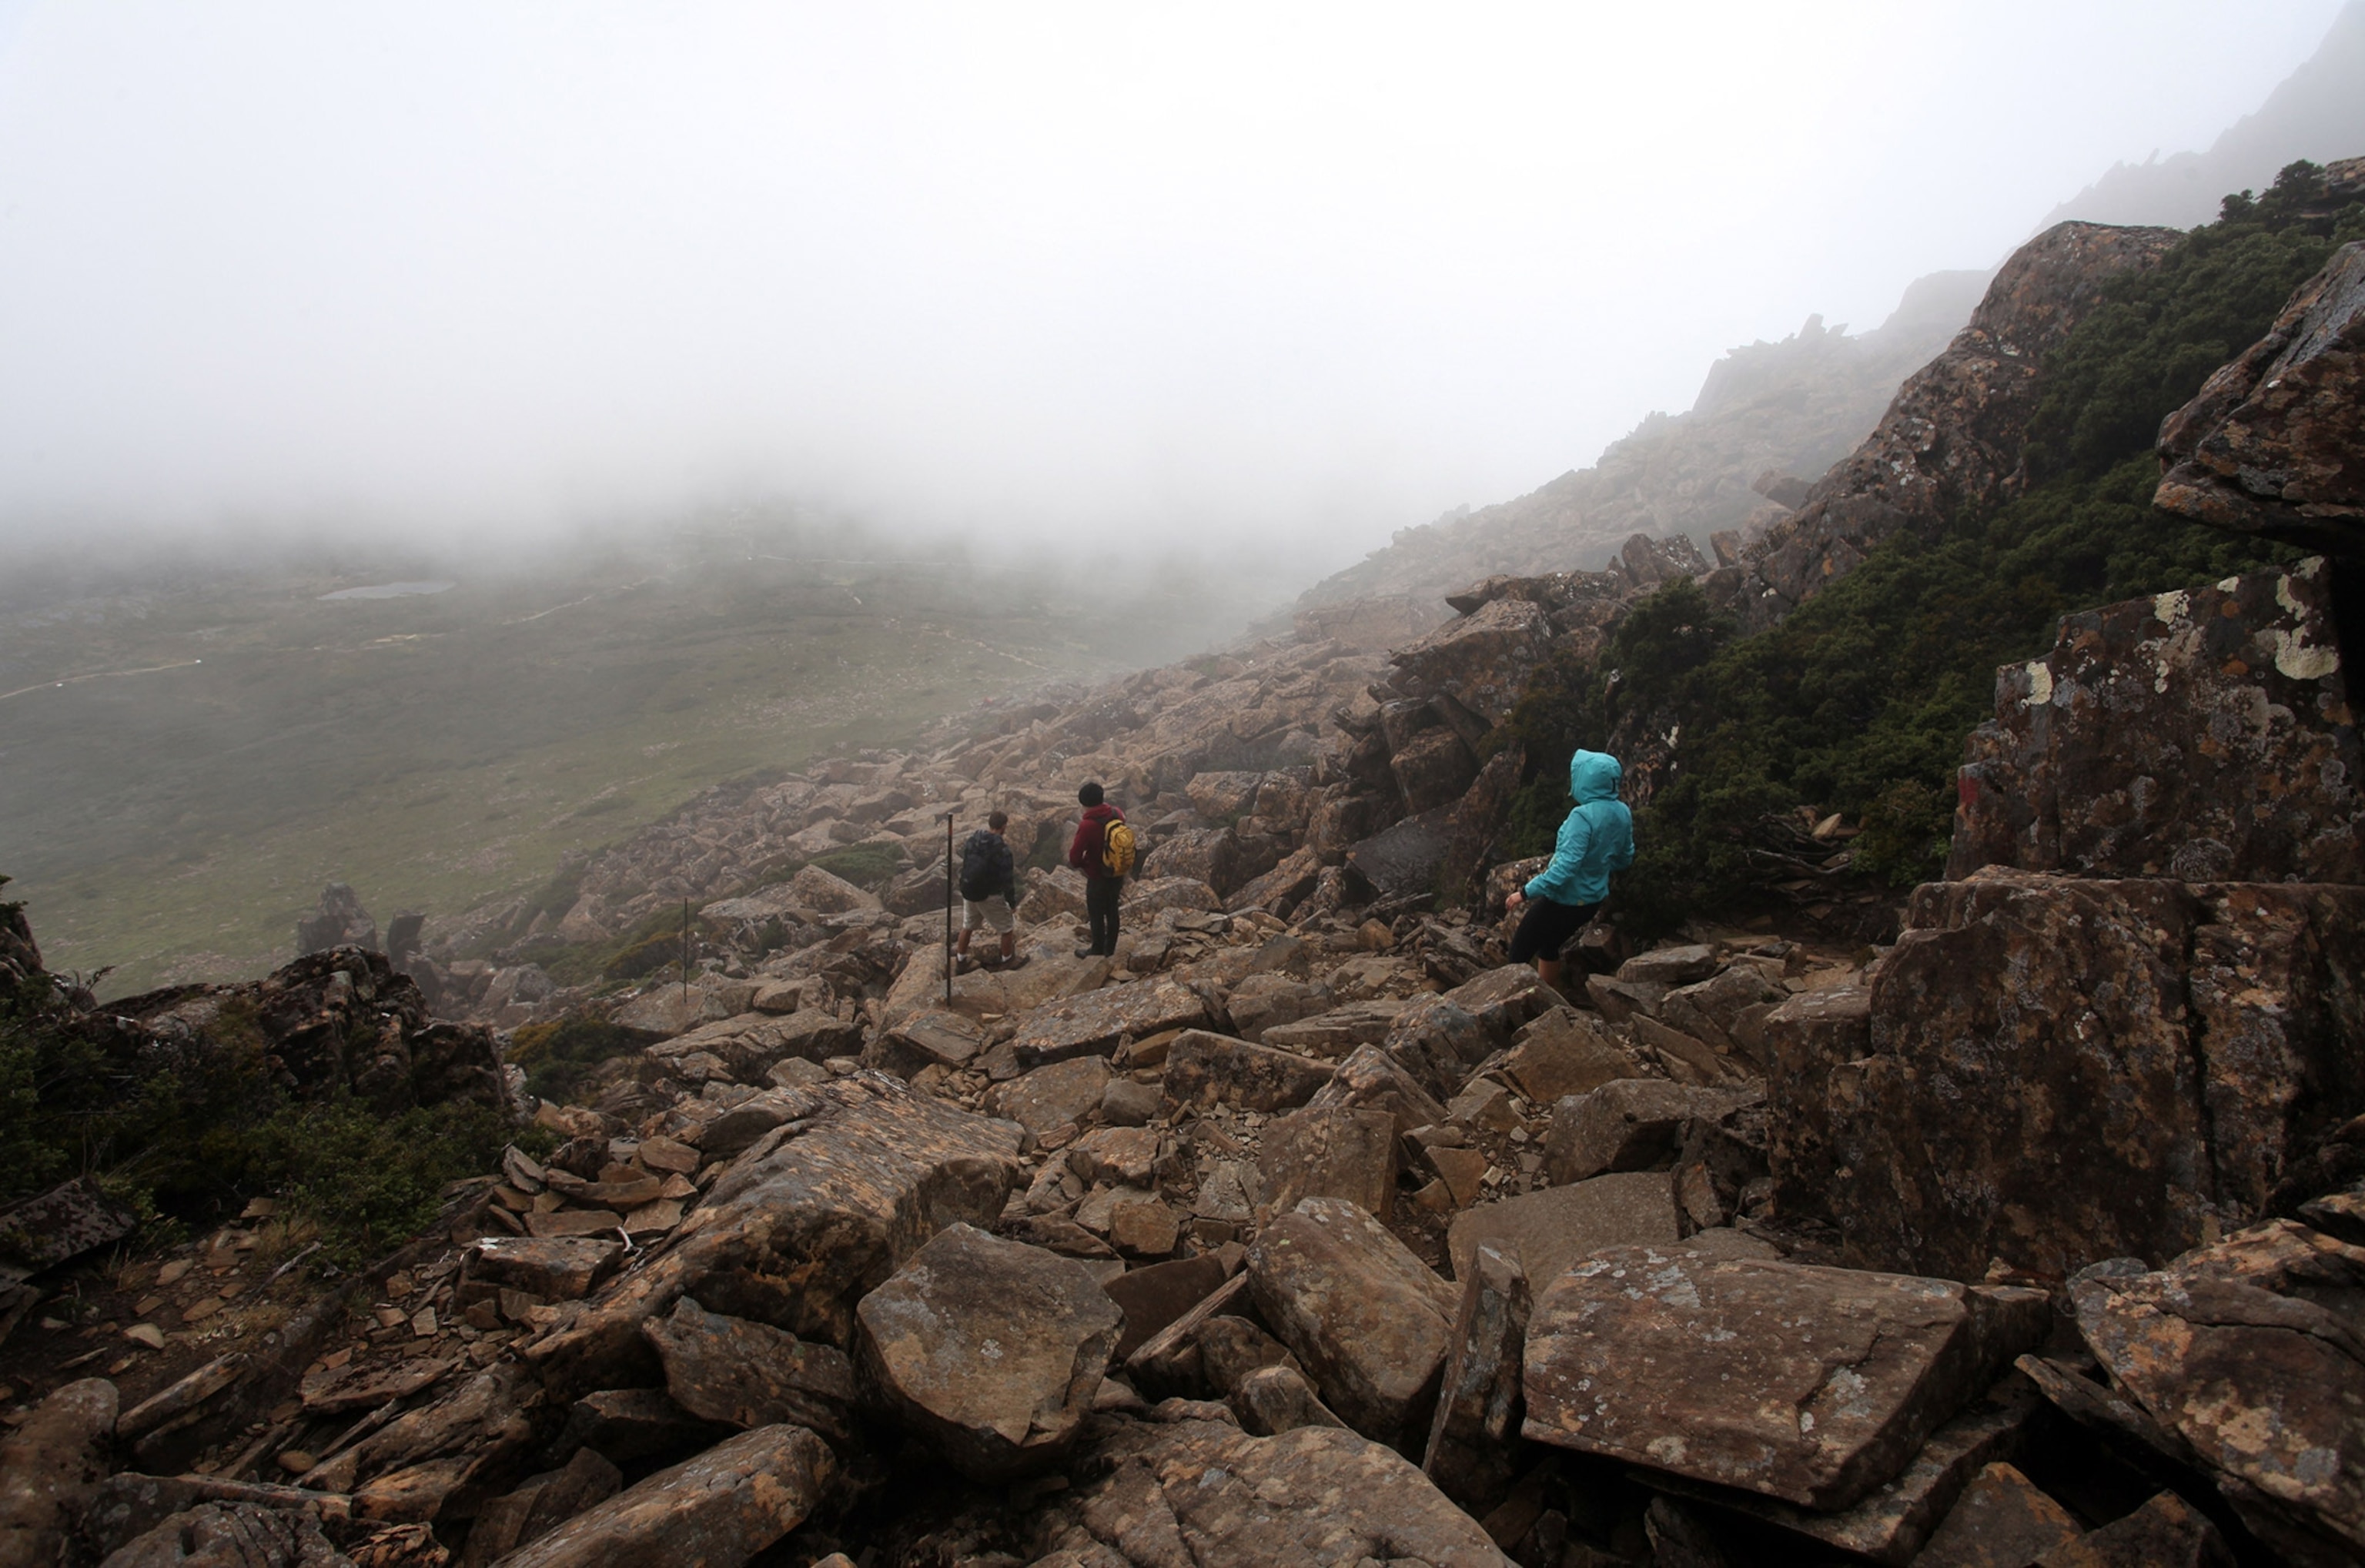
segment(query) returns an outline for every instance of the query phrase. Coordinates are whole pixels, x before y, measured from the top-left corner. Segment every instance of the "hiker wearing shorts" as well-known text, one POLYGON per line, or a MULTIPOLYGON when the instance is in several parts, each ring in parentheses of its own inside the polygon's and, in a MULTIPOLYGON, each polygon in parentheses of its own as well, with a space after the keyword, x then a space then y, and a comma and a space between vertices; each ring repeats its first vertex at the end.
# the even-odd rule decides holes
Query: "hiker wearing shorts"
POLYGON ((1007 814, 997 810, 989 814, 987 826, 973 833, 962 848, 959 888, 963 902, 963 923, 956 946, 957 961, 964 971, 972 967, 970 951, 973 933, 983 927, 1000 933, 999 968, 1017 968, 1026 961, 1015 955, 1015 861, 1003 835, 1008 823, 1007 814))
POLYGON ((1534 962, 1543 983, 1560 989, 1563 948, 1594 918, 1608 893, 1610 874, 1632 865, 1634 851, 1631 811, 1618 797, 1623 770, 1616 757, 1578 749, 1570 764, 1570 789, 1576 803, 1559 829, 1552 857, 1544 869, 1508 897, 1506 912, 1528 909, 1512 940, 1510 962, 1534 962))

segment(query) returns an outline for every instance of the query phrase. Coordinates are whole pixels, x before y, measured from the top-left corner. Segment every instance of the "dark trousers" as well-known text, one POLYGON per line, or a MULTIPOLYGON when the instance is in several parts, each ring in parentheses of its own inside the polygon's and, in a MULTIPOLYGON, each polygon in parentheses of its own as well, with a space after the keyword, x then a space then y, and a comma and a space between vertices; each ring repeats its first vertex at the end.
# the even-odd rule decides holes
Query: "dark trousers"
POLYGON ((1123 879, 1115 876, 1087 879, 1086 907, 1091 934, 1090 947, 1092 952, 1114 957, 1119 933, 1119 901, 1123 879))

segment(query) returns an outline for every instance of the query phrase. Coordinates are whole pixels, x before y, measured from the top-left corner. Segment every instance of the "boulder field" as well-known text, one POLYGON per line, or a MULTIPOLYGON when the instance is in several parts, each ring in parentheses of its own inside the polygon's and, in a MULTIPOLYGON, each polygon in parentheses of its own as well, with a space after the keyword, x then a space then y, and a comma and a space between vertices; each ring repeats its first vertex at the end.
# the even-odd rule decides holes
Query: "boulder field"
MULTIPOLYGON (((139 1321, 64 1346, 0 1438, 0 1564, 856 1564, 1105 1568, 1229 1564, 2347 1563, 2365 1556, 2365 879, 2357 876, 2357 740, 2337 630, 2340 559, 2069 616, 2051 656, 1999 672, 1995 719, 1969 742, 1949 879, 1914 892, 1891 942, 1865 946, 1706 926, 1639 952, 1605 926, 1575 951, 1560 991, 1506 961, 1508 868, 1492 851, 1518 767, 1485 744, 1543 663, 1609 625, 1646 579, 1709 570, 1688 545, 1640 540, 1620 571, 1482 582, 1391 655, 1353 644, 1328 613, 1285 637, 1033 708, 926 755, 869 754, 701 799, 673 821, 572 868, 565 908, 476 911, 458 931, 510 933, 499 963, 405 942, 391 959, 348 889, 307 926, 332 945, 254 987, 166 991, 89 1013, 140 1048, 198 1056, 259 1036, 299 1082, 400 1106, 468 1097, 547 1129, 466 1183, 429 1234, 310 1305, 242 1315, 224 1305, 272 1288, 237 1226, 113 1271, 139 1321), (952 974, 943 948, 942 819, 1007 810, 1025 879, 1019 967, 952 974), (1084 778, 1126 805, 1149 846, 1115 956, 1077 958, 1082 889, 1053 856, 1084 778), (701 912, 692 972, 560 985, 532 957, 622 938, 685 899, 701 912), (601 1023, 623 1044, 563 1096, 536 1101, 503 1032, 568 1018, 601 1023), (867 846, 869 887, 813 862, 867 846)), ((1943 362, 1910 383, 1879 433, 1716 586, 1795 599, 1868 536, 1997 487, 2044 348, 2159 238, 2068 224, 2030 242, 1943 362)), ((2166 436, 2179 502, 2214 521, 2348 548, 2334 454, 2365 454, 2354 401, 2270 394, 2348 386, 2355 247, 2166 436), (2249 453, 2304 451, 2277 494, 2225 489, 2249 453)), ((124 1229, 95 1189, 74 1183, 0 1217, 9 1327, 124 1229)), ((10 913, 0 980, 39 969, 30 927, 10 913)))

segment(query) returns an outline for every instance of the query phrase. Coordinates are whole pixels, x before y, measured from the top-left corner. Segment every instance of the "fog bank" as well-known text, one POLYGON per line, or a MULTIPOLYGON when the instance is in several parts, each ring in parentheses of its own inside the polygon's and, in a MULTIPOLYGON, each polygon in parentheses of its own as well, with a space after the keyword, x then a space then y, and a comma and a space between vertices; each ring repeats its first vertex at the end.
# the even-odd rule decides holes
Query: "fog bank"
POLYGON ((1994 263, 2049 207, 2115 161, 2207 143, 2308 55, 2337 4, 2171 4, 1457 8, 683 6, 20 5, 0 15, 0 543, 69 545, 133 530, 429 536, 448 547, 781 497, 897 533, 1037 551, 1115 533, 1260 556, 1295 586, 1456 503, 1503 499, 1584 463, 1652 409, 1682 409, 1725 347, 1792 331, 1809 312, 1869 328, 1923 272, 1994 263))

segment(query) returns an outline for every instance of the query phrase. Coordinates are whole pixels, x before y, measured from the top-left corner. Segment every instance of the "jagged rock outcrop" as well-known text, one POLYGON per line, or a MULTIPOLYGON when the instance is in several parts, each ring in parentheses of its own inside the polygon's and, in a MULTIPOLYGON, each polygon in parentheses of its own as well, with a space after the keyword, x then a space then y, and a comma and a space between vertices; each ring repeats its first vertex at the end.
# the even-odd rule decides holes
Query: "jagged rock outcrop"
POLYGON ((378 947, 377 925, 351 886, 334 881, 324 889, 315 913, 298 920, 294 948, 298 958, 341 946, 353 946, 374 951, 378 947))
MULTIPOLYGON (((2158 446, 2165 473, 2154 501, 2161 510, 2205 523, 2321 551, 2344 563, 2365 563, 2365 241, 2347 245, 2292 297, 2267 336, 2212 376, 2193 400, 2164 421, 2158 446)), ((2365 158, 2327 169, 2326 175, 2365 191, 2365 158)))
POLYGON ((263 1069, 299 1095, 323 1097, 352 1093, 388 1112, 457 1100, 506 1109, 511 1103, 506 1072, 492 1032, 484 1027, 433 1019, 415 981, 394 971, 382 954, 343 946, 299 958, 262 981, 168 988, 107 1004, 105 1029, 119 1047, 135 1049, 151 1058, 196 1058, 260 1047, 263 1069))
POLYGON ((1942 354, 1908 378, 1870 438, 1816 483, 1797 512, 1774 523, 1734 566, 1721 567, 1703 580, 1711 603, 1734 614, 1747 630, 1767 626, 1855 567, 1880 541, 1907 527, 1933 530, 1961 507, 1986 505, 2009 496, 2023 483, 2021 443, 2041 392, 2044 359, 2102 299, 2110 280, 2154 264, 2183 237, 2172 229, 2116 229, 2074 221, 2057 225, 2022 247, 2004 263, 1967 325, 1942 354))
POLYGON ((2331 571, 2319 557, 2284 573, 2263 573, 2064 616, 2050 655, 1998 671, 1996 717, 1973 733, 1962 770, 1947 875, 1956 879, 1990 865, 2099 877, 2169 877, 2206 882, 2240 873, 2246 879, 2365 882, 2365 769, 2334 622, 2331 571))
POLYGON ((1772 1090, 1795 1131, 1776 1171, 1788 1204, 1831 1218, 1866 1262, 1961 1278, 1977 1278, 1992 1259, 2052 1278, 2113 1255, 2166 1259, 2263 1214, 2280 1181, 2332 1129, 2365 1109, 2365 1070, 2348 1047, 2365 1020, 2345 974, 2365 940, 2365 888, 2305 884, 2090 880, 1992 869, 1917 890, 1897 948, 1874 973, 1861 1034, 1822 1040, 1818 1056, 1778 1049, 1772 1090))
POLYGON ((2069 218, 2113 224, 2158 224, 2187 229, 2214 220, 2227 193, 2267 189, 2280 171, 2295 160, 2323 162, 2365 144, 2365 104, 2360 102, 2355 84, 2365 76, 2365 6, 2345 5, 2315 53, 2279 84, 2258 110, 2225 129, 2207 149, 2114 164, 2101 179, 2056 208, 2045 220, 2046 226, 2069 218))
POLYGON ((1879 328, 1855 336, 1813 317, 1784 341, 1740 346, 1711 366, 1690 411, 1653 415, 1604 451, 1594 466, 1567 474, 1518 499, 1476 510, 1461 509, 1424 526, 1399 531, 1388 546, 1311 588, 1301 599, 1300 617, 1338 615, 1353 603, 1406 596, 1429 603, 1490 576, 1537 577, 1602 561, 1631 588, 1651 586, 1655 577, 1626 576, 1637 560, 1628 543, 1638 535, 1707 544, 1718 532, 1761 529, 1796 502, 1772 503, 1754 483, 1766 474, 1820 475, 1872 431, 1903 378, 1938 353, 1962 326, 1988 277, 1984 273, 1933 273, 1909 286, 1896 311, 1879 328))
POLYGON ((2097 1270, 2069 1291, 2079 1327, 2116 1392, 2141 1412, 2124 1429, 2169 1461, 2206 1465, 2229 1503, 2262 1539, 2299 1562, 2344 1562, 2365 1551, 2365 1461, 2357 1451, 2359 1422, 2365 1410, 2365 1349, 2356 1331, 2357 1313, 2365 1304, 2365 1251, 2283 1221, 2241 1233, 2179 1259, 2164 1271, 2097 1270))

